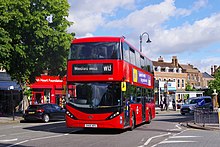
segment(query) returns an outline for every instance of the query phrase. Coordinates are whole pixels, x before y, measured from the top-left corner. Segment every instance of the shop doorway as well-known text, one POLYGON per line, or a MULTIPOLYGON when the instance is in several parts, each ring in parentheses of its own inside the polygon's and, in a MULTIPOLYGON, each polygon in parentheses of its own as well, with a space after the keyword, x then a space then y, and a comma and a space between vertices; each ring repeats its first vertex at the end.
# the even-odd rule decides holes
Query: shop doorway
POLYGON ((33 92, 33 96, 32 101, 33 104, 37 104, 44 103, 44 92, 33 92))

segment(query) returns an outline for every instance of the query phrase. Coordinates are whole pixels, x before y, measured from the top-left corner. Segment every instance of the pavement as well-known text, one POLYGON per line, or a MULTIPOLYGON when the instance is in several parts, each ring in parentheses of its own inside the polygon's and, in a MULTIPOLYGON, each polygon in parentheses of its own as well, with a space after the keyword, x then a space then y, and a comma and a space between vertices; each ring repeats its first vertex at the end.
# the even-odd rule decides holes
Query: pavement
MULTIPOLYGON (((220 130, 220 124, 202 124, 194 123, 193 120, 189 122, 184 122, 180 124, 186 127, 194 128, 194 129, 211 130, 220 130)), ((22 114, 20 113, 15 113, 14 117, 14 121, 12 115, 0 115, 0 124, 19 123, 20 123, 21 120, 23 120, 22 114)), ((180 114, 179 110, 175 111, 171 110, 163 111, 160 110, 160 108, 156 108, 156 114, 178 114, 178 113, 180 114)))
POLYGON ((2 115, 1 113, 0 118, 0 124, 16 123, 20 123, 21 120, 23 120, 22 114, 20 113, 15 113, 14 118, 13 120, 13 115, 2 115))
MULTIPOLYGON (((180 123, 182 124, 180 125, 187 127, 196 129, 207 130, 220 130, 220 124, 209 124, 205 123, 207 124, 199 123, 194 123, 194 120, 191 121, 185 122, 180 123)), ((157 107, 156 110, 156 114, 180 114, 180 110, 179 109, 175 111, 171 109, 170 109, 166 111, 165 110, 161 111, 161 109, 157 107)))

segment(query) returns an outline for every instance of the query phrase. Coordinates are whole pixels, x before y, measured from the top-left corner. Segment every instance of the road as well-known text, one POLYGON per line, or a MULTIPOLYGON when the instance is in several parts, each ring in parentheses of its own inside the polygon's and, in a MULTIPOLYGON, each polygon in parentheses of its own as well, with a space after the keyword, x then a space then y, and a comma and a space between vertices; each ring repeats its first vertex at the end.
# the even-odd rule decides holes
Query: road
POLYGON ((66 128, 64 121, 46 123, 21 123, 0 125, 0 146, 5 146, 10 147, 17 146, 21 147, 26 146, 40 147, 44 146, 51 147, 57 146, 74 147, 117 147, 145 147, 149 146, 166 147, 173 147, 191 146, 189 147, 198 146, 209 146, 213 147, 219 145, 220 141, 215 137, 220 135, 218 131, 205 131, 186 128, 179 123, 192 119, 192 116, 182 116, 178 113, 171 112, 173 113, 161 113, 157 114, 156 118, 149 124, 144 124, 139 126, 132 131, 124 130, 120 131, 116 130, 86 130, 82 129, 66 128), (212 138, 216 138, 215 142, 212 138), (212 141, 212 144, 209 143, 212 141))

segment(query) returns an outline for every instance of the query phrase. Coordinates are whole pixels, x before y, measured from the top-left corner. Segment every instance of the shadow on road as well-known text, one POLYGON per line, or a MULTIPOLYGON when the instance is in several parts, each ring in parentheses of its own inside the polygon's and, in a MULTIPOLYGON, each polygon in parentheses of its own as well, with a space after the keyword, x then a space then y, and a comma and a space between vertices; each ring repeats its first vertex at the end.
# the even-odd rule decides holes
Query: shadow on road
POLYGON ((154 121, 158 121, 173 122, 180 123, 192 121, 194 120, 194 116, 189 114, 189 115, 174 114, 159 114, 157 118, 157 115, 155 119, 154 120, 154 121))
MULTIPOLYGON (((111 135, 123 133, 124 132, 128 130, 111 129, 89 129, 73 128, 67 128, 65 122, 55 122, 53 123, 43 124, 43 123, 36 126, 27 127, 23 128, 28 130, 35 131, 42 131, 46 132, 61 133, 80 134, 85 134, 106 135, 104 134, 108 135, 111 134, 111 135)), ((28 122, 31 123, 35 123, 33 122, 28 122)), ((26 121, 25 123, 27 123, 26 121)))

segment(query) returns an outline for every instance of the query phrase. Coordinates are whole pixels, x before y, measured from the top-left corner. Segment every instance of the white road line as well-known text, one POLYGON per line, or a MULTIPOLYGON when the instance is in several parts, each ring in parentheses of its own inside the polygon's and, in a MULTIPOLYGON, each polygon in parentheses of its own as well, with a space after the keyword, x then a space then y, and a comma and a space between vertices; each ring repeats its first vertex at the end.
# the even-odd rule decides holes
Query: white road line
POLYGON ((180 131, 182 129, 178 123, 176 126, 180 131))
POLYGON ((166 133, 168 134, 163 134, 155 136, 152 137, 147 140, 144 144, 145 145, 137 146, 139 147, 143 147, 148 145, 152 139, 161 137, 166 136, 172 134, 170 133, 166 133))
POLYGON ((16 138, 14 139, 12 139, 0 140, 0 142, 6 142, 17 141, 19 139, 16 138))
POLYGON ((11 135, 18 135, 31 133, 35 132, 37 131, 27 131, 29 132, 24 132, 16 133, 8 134, 11 135))
POLYGON ((59 137, 68 135, 70 134, 59 134, 61 135, 48 136, 38 138, 30 139, 30 141, 34 141, 38 140, 47 139, 59 137))
POLYGON ((0 137, 3 137, 7 135, 5 135, 0 135, 0 137))
POLYGON ((201 136, 171 136, 168 138, 188 138, 199 137, 203 137, 201 136))
POLYGON ((11 147, 16 146, 20 144, 22 144, 29 141, 30 140, 26 140, 19 142, 8 146, 6 147, 11 147))
POLYGON ((179 124, 178 124, 174 126, 178 128, 172 129, 168 129, 168 131, 175 131, 182 130, 182 129, 179 124))
POLYGON ((158 144, 163 144, 176 143, 188 143, 193 142, 191 143, 196 142, 198 141, 163 141, 158 144))

